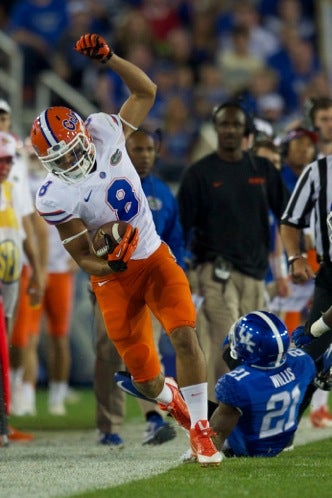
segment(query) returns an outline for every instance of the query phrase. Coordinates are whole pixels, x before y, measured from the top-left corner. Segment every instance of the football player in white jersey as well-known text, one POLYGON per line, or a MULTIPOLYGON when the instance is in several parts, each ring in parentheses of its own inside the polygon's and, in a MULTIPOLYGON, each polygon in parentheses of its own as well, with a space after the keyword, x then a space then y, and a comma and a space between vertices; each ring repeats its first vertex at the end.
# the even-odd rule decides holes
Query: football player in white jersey
POLYGON ((190 432, 191 445, 201 465, 218 465, 222 458, 212 442, 207 413, 207 381, 204 355, 199 345, 195 329, 196 315, 186 275, 176 262, 167 245, 162 243, 156 231, 151 212, 142 188, 140 179, 126 152, 125 140, 143 122, 154 102, 157 86, 136 66, 113 53, 103 38, 95 34, 85 34, 76 42, 75 49, 84 55, 103 63, 118 74, 131 92, 116 116, 99 113, 90 115, 85 123, 73 110, 62 107, 46 108, 34 121, 31 132, 31 142, 40 160, 49 172, 36 197, 37 209, 48 223, 56 225, 63 244, 82 269, 90 275, 92 288, 98 301, 109 337, 114 343, 130 372, 138 389, 146 396, 157 401, 162 409, 170 412, 180 425, 190 432), (126 234, 120 243, 108 256, 107 260, 96 257, 91 248, 91 239, 102 224, 118 220, 128 222, 135 229, 132 237, 126 234), (157 351, 153 342, 153 335, 149 308, 160 321, 170 337, 177 356, 177 376, 181 394, 174 379, 165 378, 162 373, 157 351))

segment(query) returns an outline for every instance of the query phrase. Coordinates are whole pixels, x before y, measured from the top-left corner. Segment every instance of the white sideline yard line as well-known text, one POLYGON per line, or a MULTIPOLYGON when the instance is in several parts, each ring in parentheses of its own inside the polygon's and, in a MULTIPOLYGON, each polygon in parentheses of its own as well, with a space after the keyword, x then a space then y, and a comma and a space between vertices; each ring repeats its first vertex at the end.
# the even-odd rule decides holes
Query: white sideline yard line
MULTIPOLYGON (((125 440, 126 446, 121 450, 111 450, 107 447, 96 444, 96 431, 78 432, 69 432, 60 431, 36 433, 36 440, 28 444, 11 444, 9 448, 0 448, 0 496, 6 498, 59 498, 70 496, 74 494, 110 487, 162 473, 180 464, 179 458, 188 448, 188 439, 185 433, 179 428, 177 432, 177 436, 174 440, 159 446, 142 446, 141 442, 145 425, 137 422, 124 425, 121 433, 125 440)), ((312 429, 307 420, 304 418, 297 432, 295 440, 295 447, 314 441, 332 437, 332 428, 324 429, 312 429)))
POLYGON ((177 436, 174 440, 159 446, 142 446, 142 441, 145 423, 132 423, 124 425, 121 434, 125 440, 125 448, 120 450, 110 450, 109 447, 97 444, 96 431, 78 432, 70 432, 60 431, 35 433, 36 439, 32 442, 24 444, 14 443, 7 448, 0 448, 0 498, 41 498, 64 497, 83 492, 110 487, 162 473, 180 463, 180 457, 188 448, 188 438, 182 429, 177 429, 177 436))
POLYGON ((297 430, 294 443, 295 447, 307 444, 318 440, 327 439, 332 437, 332 427, 330 428, 318 429, 320 428, 313 428, 310 423, 308 418, 303 418, 297 430))

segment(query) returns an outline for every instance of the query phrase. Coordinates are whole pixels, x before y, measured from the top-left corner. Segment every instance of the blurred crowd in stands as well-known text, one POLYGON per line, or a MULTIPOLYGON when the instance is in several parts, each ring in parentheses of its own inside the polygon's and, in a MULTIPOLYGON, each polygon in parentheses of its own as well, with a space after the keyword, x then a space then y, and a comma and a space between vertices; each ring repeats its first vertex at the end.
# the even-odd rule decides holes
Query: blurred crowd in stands
MULTIPOLYGON (((0 28, 18 42, 23 51, 25 64, 24 79, 24 97, 26 106, 33 102, 36 82, 41 71, 51 69, 104 112, 117 112, 127 93, 127 89, 116 74, 73 51, 73 44, 83 32, 97 32, 107 39, 115 52, 141 67, 158 85, 157 99, 148 119, 150 128, 162 128, 164 137, 160 153, 159 169, 166 180, 177 181, 185 166, 191 162, 194 145, 204 124, 211 119, 211 109, 230 97, 240 96, 248 113, 270 122, 276 134, 280 133, 288 123, 301 116, 303 104, 308 97, 327 96, 331 94, 327 73, 319 56, 317 33, 317 3, 312 0, 71 0, 18 0, 2 3, 0 14, 0 28)), ((64 103, 56 99, 54 105, 64 103)))

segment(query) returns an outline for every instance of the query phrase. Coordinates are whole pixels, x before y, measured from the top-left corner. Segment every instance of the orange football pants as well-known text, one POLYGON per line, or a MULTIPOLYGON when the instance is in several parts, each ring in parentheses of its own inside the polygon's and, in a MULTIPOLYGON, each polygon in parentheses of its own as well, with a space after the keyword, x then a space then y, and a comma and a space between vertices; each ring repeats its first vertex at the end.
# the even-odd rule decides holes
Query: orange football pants
POLYGON ((47 329, 50 335, 57 337, 62 337, 69 333, 73 302, 74 276, 72 272, 60 273, 48 273, 47 278, 46 285, 42 303, 40 307, 31 307, 27 290, 29 280, 30 272, 28 267, 24 267, 21 278, 20 293, 17 312, 10 343, 17 347, 26 347, 30 334, 38 335, 40 331, 42 315, 45 314, 47 318, 47 329))
POLYGON ((183 326, 195 327, 196 313, 192 299, 188 280, 183 270, 176 262, 167 245, 163 243, 149 258, 142 260, 130 260, 126 271, 101 277, 91 276, 92 288, 96 296, 104 321, 108 336, 113 342, 129 371, 136 381, 141 382, 150 380, 158 375, 161 370, 158 352, 154 343, 150 309, 160 322, 167 333, 171 334, 173 330, 183 326))

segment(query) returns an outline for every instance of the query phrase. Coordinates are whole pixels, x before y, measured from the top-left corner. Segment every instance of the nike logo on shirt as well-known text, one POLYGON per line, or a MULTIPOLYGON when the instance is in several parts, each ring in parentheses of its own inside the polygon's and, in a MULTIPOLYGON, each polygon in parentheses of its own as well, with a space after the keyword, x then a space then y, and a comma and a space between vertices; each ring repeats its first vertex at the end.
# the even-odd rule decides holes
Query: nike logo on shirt
POLYGON ((99 287, 100 287, 108 283, 109 282, 107 279, 106 281, 98 282, 97 283, 99 287))
POLYGON ((86 197, 84 197, 84 201, 87 202, 88 202, 91 196, 92 192, 92 189, 86 197))

